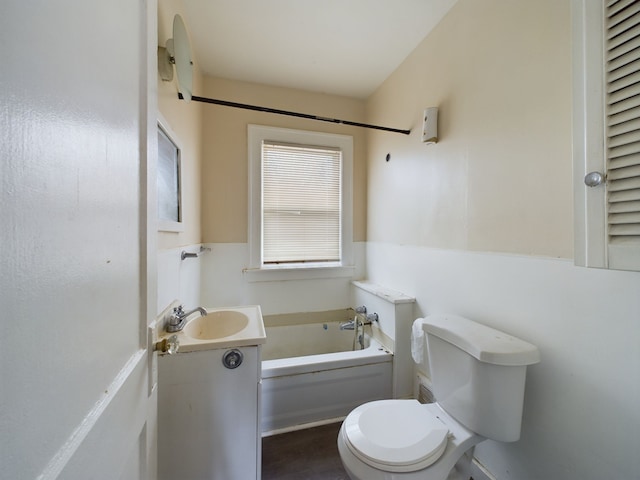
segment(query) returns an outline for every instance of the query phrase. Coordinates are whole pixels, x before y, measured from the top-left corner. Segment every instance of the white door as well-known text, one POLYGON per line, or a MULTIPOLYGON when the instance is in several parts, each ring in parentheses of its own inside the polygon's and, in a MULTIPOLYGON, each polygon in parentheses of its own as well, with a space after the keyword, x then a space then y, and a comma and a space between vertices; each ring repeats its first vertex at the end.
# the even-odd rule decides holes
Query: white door
POLYGON ((156 1, 130 0, 4 0, 0 16, 0 42, 3 51, 0 72, 0 299, 2 335, 0 358, 0 479, 155 479, 156 415, 154 360, 147 333, 155 318, 155 238, 149 226, 154 217, 155 173, 155 73, 156 1))

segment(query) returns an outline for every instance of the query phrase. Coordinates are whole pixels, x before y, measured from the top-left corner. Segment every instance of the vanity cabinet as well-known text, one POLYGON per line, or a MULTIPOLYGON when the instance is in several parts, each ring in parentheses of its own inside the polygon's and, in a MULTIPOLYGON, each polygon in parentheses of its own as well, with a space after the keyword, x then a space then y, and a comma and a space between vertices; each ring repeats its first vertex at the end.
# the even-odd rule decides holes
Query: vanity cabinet
POLYGON ((259 480, 261 475, 260 395, 261 346, 255 346, 213 349, 159 356, 158 364, 158 479, 163 480, 228 480, 232 479, 259 480), (226 353, 228 367, 222 363, 226 353), (238 359, 241 355, 242 361, 238 366, 238 359))

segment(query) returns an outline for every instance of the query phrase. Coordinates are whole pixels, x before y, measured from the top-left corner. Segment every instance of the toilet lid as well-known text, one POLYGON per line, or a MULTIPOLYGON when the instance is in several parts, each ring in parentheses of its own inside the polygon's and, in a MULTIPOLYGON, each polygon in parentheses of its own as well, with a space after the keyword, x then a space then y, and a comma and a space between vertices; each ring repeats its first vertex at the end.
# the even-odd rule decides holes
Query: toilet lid
POLYGON ((343 425, 348 447, 356 456, 366 463, 383 470, 401 472, 412 471, 424 468, 434 463, 442 454, 446 448, 449 430, 444 423, 415 400, 383 400, 368 403, 355 408, 346 418, 343 425))

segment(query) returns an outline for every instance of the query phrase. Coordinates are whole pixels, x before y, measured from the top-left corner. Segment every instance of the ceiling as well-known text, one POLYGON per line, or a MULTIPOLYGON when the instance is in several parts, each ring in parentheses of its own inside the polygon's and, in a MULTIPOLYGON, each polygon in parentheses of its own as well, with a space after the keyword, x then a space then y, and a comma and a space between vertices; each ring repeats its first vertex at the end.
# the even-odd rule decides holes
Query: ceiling
POLYGON ((183 0, 186 25, 191 39, 194 60, 205 75, 365 99, 370 95, 402 62, 442 18, 457 0, 183 0))

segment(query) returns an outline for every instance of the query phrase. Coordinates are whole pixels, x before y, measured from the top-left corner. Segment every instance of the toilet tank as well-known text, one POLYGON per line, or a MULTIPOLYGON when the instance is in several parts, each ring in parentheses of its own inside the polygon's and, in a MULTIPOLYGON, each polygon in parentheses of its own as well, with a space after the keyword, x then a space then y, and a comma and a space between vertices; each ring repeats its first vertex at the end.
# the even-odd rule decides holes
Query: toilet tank
POLYGON ((537 347, 507 334, 464 318, 452 315, 433 315, 424 319, 423 328, 426 335, 433 392, 438 404, 464 426, 481 436, 499 441, 508 442, 519 440, 520 435, 526 372, 527 365, 538 363, 540 359, 537 347))

